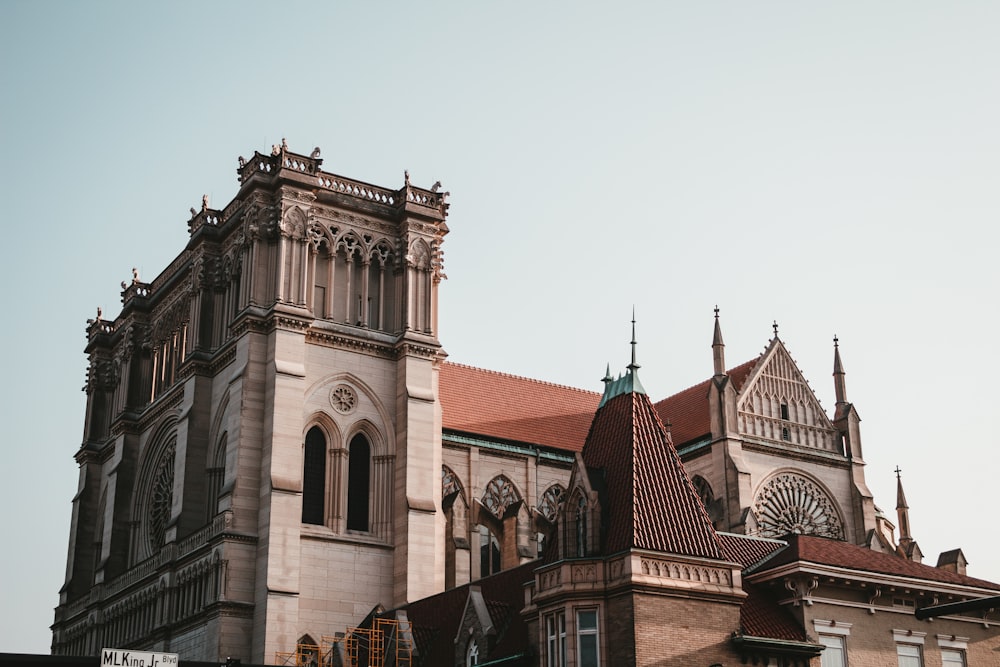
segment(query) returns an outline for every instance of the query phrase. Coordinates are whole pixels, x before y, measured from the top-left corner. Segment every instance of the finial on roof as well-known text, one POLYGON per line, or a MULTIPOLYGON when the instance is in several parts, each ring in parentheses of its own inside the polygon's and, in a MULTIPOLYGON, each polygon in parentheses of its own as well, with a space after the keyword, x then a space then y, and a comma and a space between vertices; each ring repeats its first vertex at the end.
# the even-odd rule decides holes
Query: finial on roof
POLYGON ((778 324, 775 319, 772 324, 774 335, 776 339, 778 336, 778 324))
POLYGON ((633 309, 631 351, 631 362, 627 367, 627 373, 616 378, 612 378, 609 364, 605 376, 602 380, 605 385, 604 393, 598 407, 602 407, 611 399, 619 395, 635 393, 640 394, 647 394, 638 377, 637 371, 640 366, 636 363, 636 355, 635 314, 633 309))
POLYGON ((637 343, 636 338, 636 330, 635 309, 633 305, 632 321, 631 319, 632 329, 632 338, 630 343, 631 347, 631 363, 626 367, 633 371, 640 367, 636 361, 636 347, 637 343))

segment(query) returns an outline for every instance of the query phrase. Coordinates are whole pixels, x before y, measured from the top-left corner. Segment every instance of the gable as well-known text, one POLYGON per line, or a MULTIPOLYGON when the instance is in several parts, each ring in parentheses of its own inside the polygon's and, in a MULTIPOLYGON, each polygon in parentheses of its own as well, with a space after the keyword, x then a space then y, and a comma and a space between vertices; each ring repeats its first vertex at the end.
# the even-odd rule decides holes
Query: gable
POLYGON ((843 453, 837 432, 803 375, 779 339, 775 338, 740 390, 737 400, 738 428, 741 435, 786 444, 838 453, 843 453))

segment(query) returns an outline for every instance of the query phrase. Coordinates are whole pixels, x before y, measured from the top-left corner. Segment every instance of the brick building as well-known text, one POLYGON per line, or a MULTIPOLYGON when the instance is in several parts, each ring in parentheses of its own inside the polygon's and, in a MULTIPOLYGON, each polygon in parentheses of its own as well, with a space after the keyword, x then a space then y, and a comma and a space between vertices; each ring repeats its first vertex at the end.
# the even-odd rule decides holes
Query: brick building
POLYGON ((362 658, 362 639, 400 664, 666 665, 671 664, 832 664, 841 653, 854 664, 939 664, 956 656, 968 664, 985 664, 1000 646, 992 615, 954 615, 931 622, 915 620, 916 607, 997 595, 1000 586, 967 577, 959 550, 935 568, 920 564, 900 486, 899 538, 866 489, 858 413, 848 399, 839 349, 834 348, 835 412, 825 414, 776 332, 761 357, 728 369, 717 312, 710 379, 656 403, 645 396, 634 363, 597 393, 445 362, 436 320, 448 205, 438 186, 386 189, 323 171, 318 149, 307 157, 282 145, 239 162, 239 193, 225 208, 192 210, 189 244, 152 282, 123 283, 121 313, 88 323, 87 407, 66 574, 53 627, 53 653, 94 656, 103 646, 169 651, 197 661, 235 655, 250 661, 362 658))

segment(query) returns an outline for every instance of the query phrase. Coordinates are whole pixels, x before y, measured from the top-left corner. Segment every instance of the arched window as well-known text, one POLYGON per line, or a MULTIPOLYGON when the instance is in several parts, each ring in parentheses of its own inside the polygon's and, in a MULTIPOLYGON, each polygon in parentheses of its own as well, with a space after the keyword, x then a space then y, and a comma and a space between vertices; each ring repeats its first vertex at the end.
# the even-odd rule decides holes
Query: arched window
POLYGON ((347 529, 368 532, 369 528, 369 505, 371 448, 367 439, 362 433, 353 437, 349 445, 347 519, 347 529))
POLYGON ((479 665, 479 652, 478 645, 475 639, 471 639, 468 646, 466 656, 466 667, 471 667, 479 665))
POLYGON ((227 434, 223 433, 215 451, 213 459, 206 471, 208 486, 206 500, 206 520, 211 521, 218 512, 219 500, 222 490, 224 478, 227 441, 227 434))
POLYGON ((308 431, 305 439, 303 477, 302 522, 310 524, 322 525, 324 521, 325 488, 326 472, 326 439, 320 427, 315 426, 308 431))
POLYGON ((480 576, 484 577, 501 571, 501 554, 499 541, 486 525, 479 525, 480 539, 480 576))

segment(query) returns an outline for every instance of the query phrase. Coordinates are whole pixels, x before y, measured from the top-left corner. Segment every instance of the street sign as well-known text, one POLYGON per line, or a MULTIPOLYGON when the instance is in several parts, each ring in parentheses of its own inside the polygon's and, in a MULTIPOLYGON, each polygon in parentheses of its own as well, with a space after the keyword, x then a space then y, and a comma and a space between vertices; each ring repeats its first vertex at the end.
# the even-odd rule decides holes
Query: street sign
POLYGON ((103 648, 101 652, 100 667, 177 667, 179 663, 178 654, 136 651, 124 649, 103 648))

